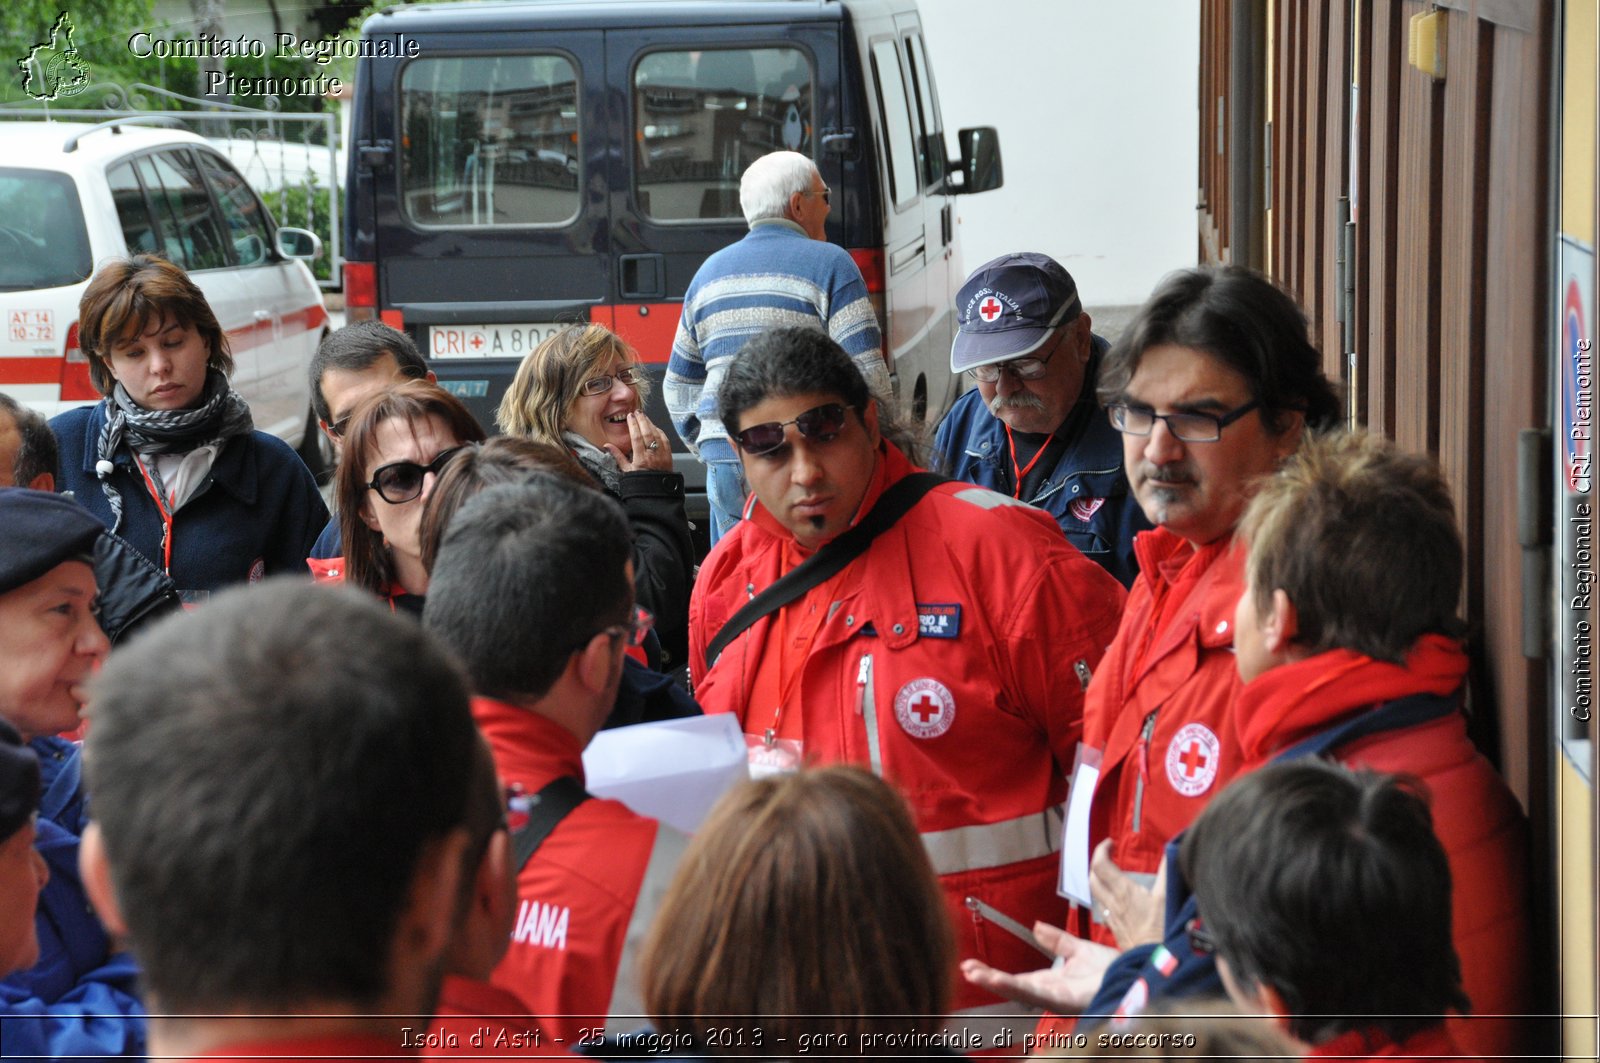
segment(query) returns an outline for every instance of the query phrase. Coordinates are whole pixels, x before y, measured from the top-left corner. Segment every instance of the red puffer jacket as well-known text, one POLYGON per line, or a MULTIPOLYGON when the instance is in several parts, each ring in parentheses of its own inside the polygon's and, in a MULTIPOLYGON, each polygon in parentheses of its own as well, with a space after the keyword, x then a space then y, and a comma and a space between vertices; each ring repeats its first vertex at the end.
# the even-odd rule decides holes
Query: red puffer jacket
MULTIPOLYGON (((1526 819, 1511 792, 1467 736, 1464 718, 1458 713, 1411 727, 1375 734, 1338 748, 1334 755, 1345 765, 1418 777, 1429 789, 1435 829, 1449 859, 1453 885, 1453 935, 1466 991, 1476 1014, 1519 1015, 1528 1009, 1526 819)), ((1332 651, 1267 671, 1240 691, 1236 717, 1247 770, 1261 766, 1278 752, 1387 701, 1418 693, 1449 695, 1461 687, 1469 661, 1457 641, 1431 634, 1418 641, 1402 667, 1348 651, 1332 651)), ((1513 1054, 1517 1049, 1514 1024, 1486 1019, 1453 1020, 1449 1031, 1467 1052, 1490 1057, 1513 1054)))

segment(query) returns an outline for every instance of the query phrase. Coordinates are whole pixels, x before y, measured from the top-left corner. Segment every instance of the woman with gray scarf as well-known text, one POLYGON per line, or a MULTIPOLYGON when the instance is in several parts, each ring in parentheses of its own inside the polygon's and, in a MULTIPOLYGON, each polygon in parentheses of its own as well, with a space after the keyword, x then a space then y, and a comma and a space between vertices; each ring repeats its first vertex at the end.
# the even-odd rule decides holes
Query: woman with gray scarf
POLYGON ((566 327, 536 347, 522 362, 497 411, 497 426, 506 433, 525 436, 566 449, 624 508, 635 537, 633 560, 638 603, 653 612, 663 651, 663 671, 673 671, 687 661, 687 612, 694 567, 694 551, 685 510, 683 477, 673 470, 669 438, 642 411, 649 384, 634 349, 604 326, 591 324, 566 327))
POLYGON ((227 382, 234 365, 226 337, 203 294, 184 271, 159 255, 142 254, 106 262, 91 281, 80 300, 78 331, 93 384, 105 397, 99 404, 68 411, 49 422, 61 446, 61 486, 172 578, 186 601, 195 603, 221 587, 282 572, 304 572, 304 560, 328 516, 313 478, 294 451, 276 437, 254 430, 249 407, 227 382))

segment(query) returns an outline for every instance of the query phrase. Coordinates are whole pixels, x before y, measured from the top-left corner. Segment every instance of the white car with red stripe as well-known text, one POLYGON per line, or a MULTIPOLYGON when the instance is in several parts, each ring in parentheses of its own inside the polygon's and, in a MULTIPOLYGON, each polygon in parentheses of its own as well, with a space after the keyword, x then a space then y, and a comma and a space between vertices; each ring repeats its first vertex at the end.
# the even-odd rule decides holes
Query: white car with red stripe
POLYGON ((175 128, 155 128, 124 119, 108 123, 0 122, 0 317, 0 390, 47 416, 99 400, 77 341, 79 300, 97 264, 111 257, 146 251, 160 252, 186 269, 203 292, 227 335, 235 363, 233 385, 249 403, 257 428, 278 436, 320 463, 319 438, 311 406, 307 369, 328 322, 320 290, 306 263, 320 251, 320 240, 307 230, 276 226, 260 198, 223 154, 202 137, 175 128))

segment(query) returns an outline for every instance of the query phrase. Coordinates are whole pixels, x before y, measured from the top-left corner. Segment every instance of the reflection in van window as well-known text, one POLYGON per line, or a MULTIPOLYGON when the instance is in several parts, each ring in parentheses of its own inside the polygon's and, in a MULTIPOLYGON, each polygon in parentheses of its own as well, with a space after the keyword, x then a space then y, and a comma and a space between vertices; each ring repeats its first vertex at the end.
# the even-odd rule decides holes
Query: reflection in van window
POLYGON ((92 267, 88 237, 76 187, 70 175, 43 170, 0 168, 0 292, 28 291, 72 285, 88 278, 92 267))
POLYGON ((577 215, 579 159, 576 73, 567 58, 551 55, 506 55, 424 59, 406 65, 401 84, 402 141, 401 181, 406 214, 419 225, 497 226, 563 223, 577 215))
POLYGON ((741 218, 739 183, 744 170, 760 156, 782 149, 813 155, 812 69, 804 53, 794 48, 772 47, 652 53, 639 60, 634 76, 635 192, 641 213, 658 220, 741 218))
POLYGON ((890 174, 894 203, 898 209, 918 197, 919 186, 908 101, 894 39, 878 41, 872 47, 873 65, 876 73, 880 108, 888 144, 890 174))

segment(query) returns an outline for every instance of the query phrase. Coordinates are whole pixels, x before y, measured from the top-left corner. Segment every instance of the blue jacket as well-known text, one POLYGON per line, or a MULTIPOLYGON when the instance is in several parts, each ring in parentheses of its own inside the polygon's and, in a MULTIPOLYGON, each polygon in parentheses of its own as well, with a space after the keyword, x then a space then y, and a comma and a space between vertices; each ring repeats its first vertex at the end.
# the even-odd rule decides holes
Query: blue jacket
POLYGON ((40 897, 35 921, 40 950, 39 963, 0 982, 0 1038, 6 1058, 143 1056, 145 1043, 145 1012, 135 990, 137 966, 128 952, 113 953, 103 928, 90 909, 78 872, 79 839, 88 821, 81 782, 79 748, 60 737, 35 738, 30 745, 39 758, 43 791, 35 846, 49 866, 50 877, 40 897))
MULTIPOLYGON (((1139 570, 1132 546, 1134 535, 1152 527, 1130 490, 1123 470, 1122 435, 1113 428, 1094 397, 1098 370, 1108 342, 1095 334, 1078 404, 1068 415, 1069 425, 1075 418, 1082 424, 1036 493, 1025 501, 1053 515, 1073 545, 1129 588, 1139 570)), ((941 422, 935 436, 933 467, 957 479, 973 483, 1010 496, 1015 490, 1004 423, 987 409, 980 392, 974 389, 963 395, 941 422)))
MULTIPOLYGON (((230 585, 280 573, 306 574, 305 560, 329 516, 313 477, 293 450, 277 438, 259 431, 226 442, 207 477, 175 515, 170 575, 187 601, 230 585)), ((60 445, 61 488, 72 491, 78 501, 110 528, 115 518, 95 473, 98 436, 106 420, 104 403, 68 411, 49 421, 60 445)), ((163 521, 127 446, 112 457, 116 467, 110 479, 122 497, 123 521, 118 532, 158 566, 162 564, 163 521)))

